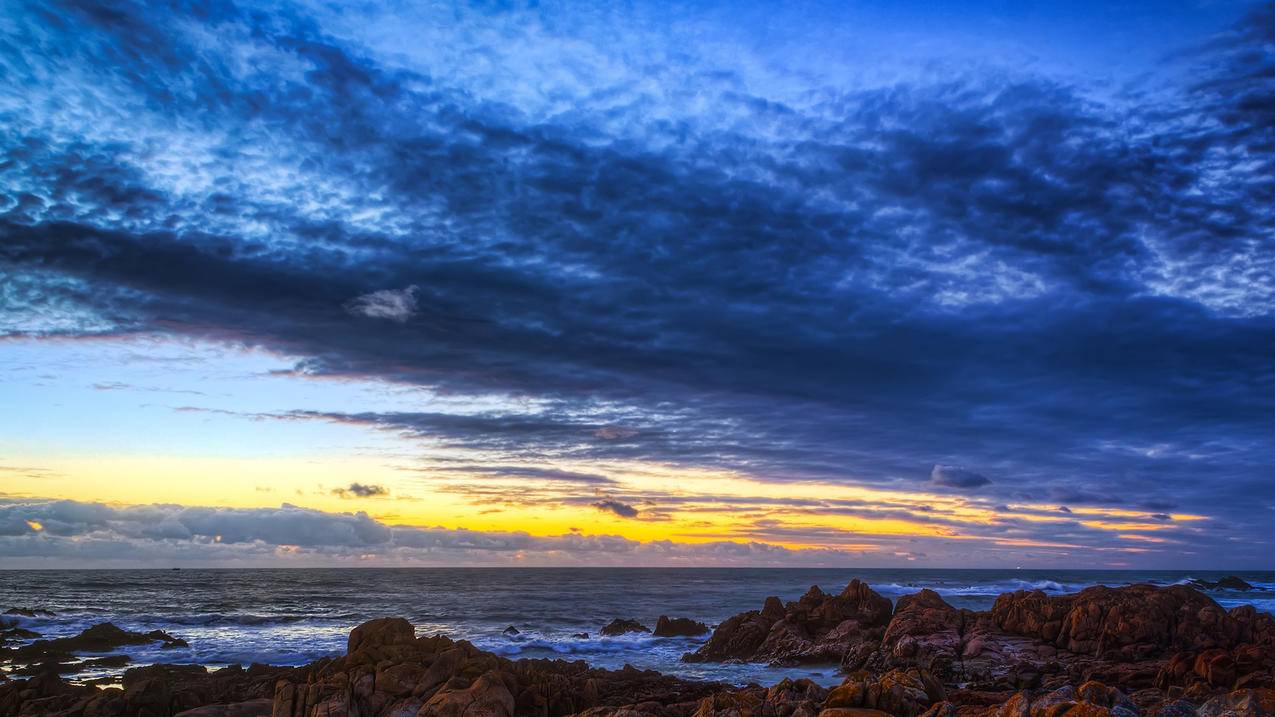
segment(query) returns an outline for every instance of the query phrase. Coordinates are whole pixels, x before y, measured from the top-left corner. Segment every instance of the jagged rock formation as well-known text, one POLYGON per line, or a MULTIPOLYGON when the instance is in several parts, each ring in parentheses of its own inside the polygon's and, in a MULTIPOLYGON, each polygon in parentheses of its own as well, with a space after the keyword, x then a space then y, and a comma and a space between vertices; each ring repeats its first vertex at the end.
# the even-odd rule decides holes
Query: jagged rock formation
POLYGON ((1201 681, 1215 687, 1264 687, 1275 658, 1275 618, 1245 606, 1228 611, 1192 587, 1137 585, 1119 588, 1093 587, 1072 595, 1050 596, 1037 590, 1002 594, 989 612, 955 609, 930 589, 903 597, 893 606, 856 580, 835 598, 813 588, 800 601, 786 605, 770 597, 762 610, 744 613, 725 620, 700 650, 683 657, 688 661, 833 662, 850 672, 864 667, 878 674, 895 669, 921 668, 946 683, 965 683, 997 689, 1063 685, 1098 679, 1132 688, 1182 686, 1201 681))
POLYGON ((846 661, 846 656, 865 645, 876 646, 889 623, 893 608, 889 600, 873 591, 864 583, 854 579, 839 595, 828 595, 815 585, 800 600, 783 605, 778 598, 768 598, 762 610, 744 613, 728 619, 715 630, 707 643, 694 653, 689 653, 682 658, 689 662, 736 660, 791 664, 846 661))

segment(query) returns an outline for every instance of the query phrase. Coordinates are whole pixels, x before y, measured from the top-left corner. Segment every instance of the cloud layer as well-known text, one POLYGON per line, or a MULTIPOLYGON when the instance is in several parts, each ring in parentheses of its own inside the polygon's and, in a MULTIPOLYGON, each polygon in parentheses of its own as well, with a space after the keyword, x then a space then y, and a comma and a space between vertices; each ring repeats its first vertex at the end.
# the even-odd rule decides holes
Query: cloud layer
MULTIPOLYGON (((698 42, 613 6, 579 18, 567 7, 400 11, 397 35, 379 17, 302 5, 18 4, 3 27, 0 154, 0 328, 9 336, 81 338, 159 334, 256 347, 299 358, 296 376, 372 378, 500 404, 470 412, 282 411, 269 419, 338 422, 396 433, 422 446, 468 457, 472 473, 517 463, 527 481, 613 482, 573 462, 627 461, 731 472, 771 483, 809 483, 978 494, 992 500, 1201 512, 1231 538, 1237 561, 1264 559, 1274 494, 1268 476, 1275 454, 1275 138, 1271 117, 1274 10, 1260 10, 1150 76, 1116 89, 1001 64, 974 71, 942 65, 918 76, 877 84, 785 70, 765 47, 736 38, 706 17, 685 18, 698 42)), ((647 513, 632 504, 584 496, 588 503, 628 518, 647 513)), ((351 516, 342 531, 390 531, 351 516)), ((1204 551, 1214 540, 1186 534, 1187 545, 1204 551)), ((283 511, 281 518, 304 525, 309 513, 283 511)))
POLYGON ((850 556, 836 550, 792 550, 755 541, 714 541, 694 544, 664 540, 640 542, 617 536, 575 534, 539 537, 522 532, 482 532, 460 528, 393 526, 374 520, 365 513, 329 513, 284 504, 278 508, 237 509, 166 505, 124 506, 68 501, 0 499, 0 567, 46 566, 51 558, 67 565, 92 566, 181 564, 242 566, 253 565, 568 565, 665 566, 702 564, 725 565, 845 565, 850 556))

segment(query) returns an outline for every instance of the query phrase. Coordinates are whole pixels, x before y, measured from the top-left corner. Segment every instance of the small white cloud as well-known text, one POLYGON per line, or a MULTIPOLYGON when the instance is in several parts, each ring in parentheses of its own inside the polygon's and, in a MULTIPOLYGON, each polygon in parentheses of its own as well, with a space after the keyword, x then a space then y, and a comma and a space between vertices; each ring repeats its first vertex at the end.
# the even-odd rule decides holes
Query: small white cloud
POLYGON ((351 314, 373 318, 386 319, 402 323, 413 317, 417 310, 416 285, 398 289, 386 289, 359 296, 346 304, 346 308, 351 314))

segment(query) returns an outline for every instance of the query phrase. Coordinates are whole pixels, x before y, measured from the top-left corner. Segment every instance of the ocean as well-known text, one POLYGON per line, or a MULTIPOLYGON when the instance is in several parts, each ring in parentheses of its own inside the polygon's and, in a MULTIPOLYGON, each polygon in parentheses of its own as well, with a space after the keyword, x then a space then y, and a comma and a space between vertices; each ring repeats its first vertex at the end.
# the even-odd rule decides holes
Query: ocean
MULTIPOLYGON (((769 594, 794 601, 813 584, 835 593, 856 576, 890 599, 929 587, 956 606, 985 610, 1001 592, 1036 588, 1055 595, 1097 584, 1116 586, 1140 582, 1168 585, 1196 578, 1215 580, 1228 573, 1002 570, 810 569, 423 569, 335 569, 0 571, 0 611, 11 606, 47 609, 58 614, 50 618, 20 618, 21 625, 49 637, 72 635, 97 622, 108 621, 130 630, 162 629, 189 641, 189 649, 125 648, 136 666, 153 662, 198 663, 213 667, 256 662, 295 666, 344 652, 348 630, 367 619, 397 615, 412 621, 420 635, 443 633, 511 658, 542 657, 585 660, 595 666, 617 668, 629 664, 690 678, 770 684, 786 676, 812 678, 826 685, 841 682, 831 667, 776 668, 749 664, 685 664, 678 658, 703 642, 704 638, 657 638, 647 635, 600 637, 599 629, 614 618, 635 618, 653 629, 657 616, 688 617, 713 625, 734 614, 759 607, 769 594), (509 625, 520 634, 503 635, 509 625)), ((1210 595, 1225 607, 1248 603, 1275 613, 1275 571, 1236 573, 1265 592, 1210 591, 1210 595)), ((81 672, 76 679, 118 677, 121 669, 81 672)))

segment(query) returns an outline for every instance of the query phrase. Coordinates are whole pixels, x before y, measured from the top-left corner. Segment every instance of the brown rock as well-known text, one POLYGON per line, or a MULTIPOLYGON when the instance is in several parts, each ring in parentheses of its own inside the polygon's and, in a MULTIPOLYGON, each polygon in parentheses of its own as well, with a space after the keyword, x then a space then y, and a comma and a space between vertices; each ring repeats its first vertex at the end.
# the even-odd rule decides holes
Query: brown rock
POLYGON ((1275 714, 1275 690, 1267 689, 1238 690, 1212 698, 1197 709, 1197 717, 1264 717, 1275 714))
POLYGON ((650 633, 651 630, 636 620, 630 619, 615 619, 600 630, 601 634, 605 636, 616 636, 628 633, 650 633))
POLYGON ((407 662, 382 666, 378 666, 374 676, 374 683, 376 690, 395 697, 404 697, 412 694, 417 685, 421 683, 426 673, 427 669, 419 664, 407 662))
POLYGON ((683 655, 683 660, 689 662, 709 662, 736 659, 743 660, 751 658, 766 639, 776 619, 761 612, 753 611, 736 615, 721 623, 713 632, 708 641, 695 652, 683 655))
POLYGON ((709 627, 703 623, 686 618, 672 618, 662 615, 658 618, 653 635, 660 637, 685 636, 697 636, 709 632, 709 627))
POLYGON ((995 717, 1029 717, 1031 714, 1031 699, 1027 692, 1018 692, 1003 704, 995 713, 995 717))
POLYGON ((958 713, 957 707, 951 702, 944 701, 932 705, 921 717, 957 717, 958 713))
POLYGON ((880 710, 868 708, 827 708, 822 710, 818 713, 818 717, 891 717, 888 713, 880 710))
POLYGON ((740 717, 759 714, 764 703, 766 695, 765 691, 759 688, 747 688, 736 691, 719 692, 700 700, 692 717, 740 717))
POLYGON ((916 669, 902 670, 894 669, 883 675, 868 686, 867 704, 872 707, 905 717, 915 717, 928 709, 932 702, 943 700, 943 688, 916 669))
POLYGON ((1147 712, 1146 717, 1196 717, 1196 706, 1189 702, 1184 700, 1175 700, 1173 701, 1168 701, 1156 706, 1147 712))
POLYGON ((206 705, 177 713, 174 717, 269 717, 272 710, 272 700, 267 698, 262 698, 238 703, 206 705))
POLYGON ((352 630, 347 641, 347 652, 352 653, 361 649, 384 646, 411 644, 415 639, 414 627, 406 620, 402 618, 381 618, 365 622, 352 630))
POLYGON ((999 628, 1009 633, 1036 638, 1077 654, 1124 660, 1141 659, 1171 651, 1235 646, 1242 632, 1242 625, 1208 597, 1190 587, 1179 585, 1165 587, 1135 585, 1121 588, 1092 587, 1073 595, 1050 597, 1039 591, 1001 594, 991 611, 999 628))
POLYGON ((1193 666, 1194 673, 1217 687, 1230 687, 1234 684, 1236 677, 1236 667, 1229 651, 1221 648, 1214 648, 1200 653, 1195 660, 1193 666))
POLYGON ((767 691, 765 701, 774 706, 808 704, 813 708, 815 703, 822 703, 830 692, 811 680, 807 679, 792 680, 786 677, 767 691))
POLYGON ((777 664, 822 663, 842 663, 848 654, 865 644, 875 646, 889 621, 893 609, 890 601, 876 593, 859 580, 853 580, 840 594, 829 595, 815 585, 797 601, 784 605, 776 598, 768 598, 762 610, 739 614, 725 621, 715 630, 707 643, 694 653, 683 656, 686 661, 722 661, 731 659, 772 662, 777 664))
POLYGON ((186 642, 159 630, 143 633, 126 631, 108 622, 91 626, 75 636, 37 641, 9 650, 9 659, 14 662, 27 665, 53 661, 60 661, 81 653, 98 653, 109 652, 124 646, 139 645, 161 642, 166 646, 185 646, 186 642))
POLYGON ((454 686, 450 682, 427 701, 417 714, 417 717, 514 717, 515 700, 505 683, 495 673, 487 672, 467 686, 463 687, 454 686))
MULTIPOLYGON (((896 606, 894 616, 884 634, 882 641, 881 665, 886 666, 920 666, 943 675, 951 675, 953 666, 961 660, 966 647, 963 643, 962 634, 965 618, 964 614, 949 605, 934 591, 924 590, 918 593, 901 597, 896 606)), ((970 648, 976 653, 983 649, 982 642, 970 648)))
POLYGON ((871 675, 866 672, 859 672, 851 675, 844 680, 842 684, 832 689, 828 694, 824 703, 825 707, 854 707, 863 705, 866 701, 868 683, 871 679, 871 675))

